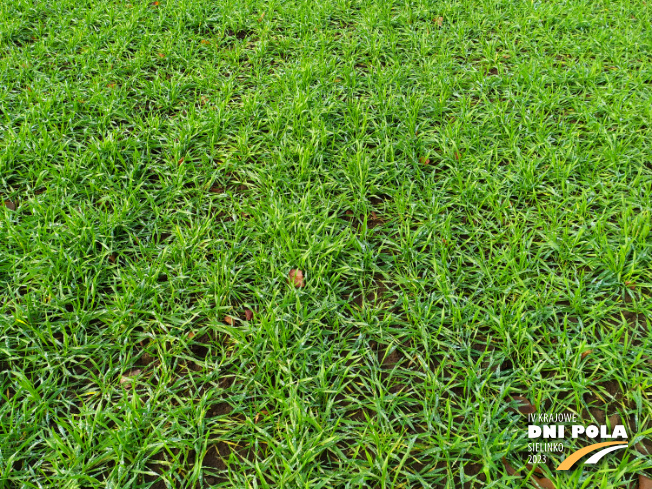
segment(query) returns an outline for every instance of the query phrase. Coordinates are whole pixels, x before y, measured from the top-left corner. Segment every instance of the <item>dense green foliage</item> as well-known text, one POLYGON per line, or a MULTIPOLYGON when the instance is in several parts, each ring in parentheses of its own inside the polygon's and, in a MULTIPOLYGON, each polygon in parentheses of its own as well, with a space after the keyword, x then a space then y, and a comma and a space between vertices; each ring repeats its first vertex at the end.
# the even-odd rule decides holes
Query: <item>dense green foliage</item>
MULTIPOLYGON (((652 246, 651 9, 644 1, 368 0, 172 0, 166 1, 0 0, 0 203, 0 344, 0 488, 183 488, 212 486, 252 488, 530 487, 525 417, 514 411, 513 395, 524 396, 542 413, 576 412, 585 422, 625 423, 633 447, 598 464, 555 473, 563 454, 554 455, 542 469, 557 487, 622 487, 652 466, 652 375, 652 246), (305 272, 305 288, 287 284, 291 268, 305 272), (521 472, 508 477, 502 457, 521 472)), ((587 440, 568 441, 567 453, 587 440)))

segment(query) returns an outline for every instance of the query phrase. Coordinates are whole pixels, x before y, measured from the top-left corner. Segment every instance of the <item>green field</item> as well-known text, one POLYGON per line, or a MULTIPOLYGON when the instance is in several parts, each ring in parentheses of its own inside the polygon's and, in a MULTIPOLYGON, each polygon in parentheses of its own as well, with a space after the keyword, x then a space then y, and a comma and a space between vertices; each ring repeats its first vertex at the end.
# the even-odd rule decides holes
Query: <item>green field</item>
POLYGON ((158 1, 0 0, 0 488, 451 488, 646 488, 652 465, 652 9, 650 1, 370 0, 162 0, 158 1), (631 445, 598 463, 563 472, 554 470, 568 453, 597 440, 567 440, 567 449, 528 469, 527 416, 530 403, 537 413, 574 413, 586 423, 626 426, 631 445), (302 270, 303 278, 288 279, 291 270, 302 270))

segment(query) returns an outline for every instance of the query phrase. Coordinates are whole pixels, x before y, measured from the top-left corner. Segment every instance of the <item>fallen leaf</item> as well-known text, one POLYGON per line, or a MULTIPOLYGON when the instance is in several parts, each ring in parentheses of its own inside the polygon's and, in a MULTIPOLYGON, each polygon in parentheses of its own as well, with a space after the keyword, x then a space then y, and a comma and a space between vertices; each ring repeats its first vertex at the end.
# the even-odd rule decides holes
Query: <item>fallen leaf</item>
POLYGON ((550 479, 543 477, 544 478, 539 478, 535 476, 531 476, 531 478, 534 482, 536 487, 537 486, 541 489, 556 489, 556 488, 554 484, 550 479))
POLYGON ((336 78, 334 81, 336 83, 340 83, 342 80, 340 78, 336 78))
POLYGON ((455 160, 459 160, 460 158, 460 154, 459 152, 455 152, 454 155, 455 160))
POLYGON ((264 19, 265 15, 265 12, 263 12, 261 16, 258 18, 258 22, 260 22, 264 19))
POLYGON ((122 375, 120 380, 120 384, 128 384, 132 382, 132 377, 134 377, 138 376, 142 372, 141 369, 133 369, 122 375))
POLYGON ((296 269, 292 269, 289 273, 288 278, 290 284, 297 288, 305 287, 304 273, 300 270, 296 269))
POLYGON ((254 423, 256 423, 257 424, 259 420, 261 415, 265 416, 269 414, 268 413, 266 410, 262 410, 261 412, 257 413, 256 418, 255 416, 254 423))
POLYGON ((116 87, 116 83, 110 83, 106 86, 109 88, 114 88, 116 87))
POLYGON ((178 160, 178 165, 181 165, 185 160, 185 158, 183 157, 178 160))
POLYGON ((543 475, 543 470, 538 466, 534 466, 530 464, 526 464, 526 467, 528 471, 534 470, 534 472, 536 472, 542 475, 543 475))
POLYGON ((166 56, 162 53, 157 53, 157 54, 160 58, 164 58, 166 56))
POLYGON ((15 203, 9 200, 5 200, 4 203, 6 208, 12 211, 16 211, 16 207, 15 203))
POLYGON ((192 331, 190 331, 187 336, 189 340, 190 339, 193 339, 195 337, 195 333, 192 331))
POLYGON ((424 158, 426 157, 421 157, 419 160, 420 163, 427 165, 430 163, 430 159, 424 158))
POLYGON ((652 489, 652 479, 651 479, 644 475, 640 474, 639 475, 639 484, 638 489, 652 489))
POLYGON ((155 1, 151 4, 154 6, 158 6, 160 5, 159 1, 155 1))
MULTIPOLYGON (((511 396, 513 400, 518 402, 518 411, 522 414, 527 414, 536 412, 536 408, 529 402, 529 400, 524 397, 520 396, 511 396)), ((511 407, 510 409, 514 411, 511 407)))
POLYGON ((581 359, 584 359, 592 353, 593 353, 593 350, 589 349, 581 353, 581 359))
POLYGON ((439 27, 441 27, 443 24, 443 20, 444 20, 442 16, 440 16, 435 18, 434 17, 433 22, 439 27))
POLYGON ((201 40, 201 42, 200 40, 201 44, 208 45, 212 44, 209 42, 211 41, 205 40, 201 40))
POLYGON ((234 320, 230 315, 229 317, 228 315, 224 317, 224 322, 232 326, 234 325, 234 320))
POLYGON ((517 472, 509 463, 504 456, 502 460, 504 466, 507 471, 509 475, 515 475, 517 472))
POLYGON ((246 321, 250 321, 253 319, 253 315, 254 315, 253 311, 249 309, 246 309, 245 312, 245 317, 246 321))
POLYGON ((372 220, 378 220, 378 216, 375 211, 372 211, 371 216, 372 220))
POLYGON ((115 263, 116 261, 116 256, 114 254, 110 254, 108 258, 108 259, 110 263, 115 263))

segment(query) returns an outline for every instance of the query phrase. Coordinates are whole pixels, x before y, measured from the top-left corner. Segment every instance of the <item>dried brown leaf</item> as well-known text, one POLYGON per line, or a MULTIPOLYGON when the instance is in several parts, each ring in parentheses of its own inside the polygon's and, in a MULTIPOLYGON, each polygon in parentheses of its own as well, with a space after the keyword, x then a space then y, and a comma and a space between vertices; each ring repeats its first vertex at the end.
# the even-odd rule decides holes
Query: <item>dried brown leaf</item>
POLYGON ((651 479, 646 476, 642 474, 639 474, 639 482, 638 489, 652 489, 652 479, 651 479))
POLYGON ((509 475, 515 475, 517 472, 509 463, 506 459, 507 458, 503 457, 502 461, 505 468, 509 475))
POLYGON ((266 416, 269 414, 268 411, 264 410, 261 410, 260 412, 256 414, 254 421, 254 423, 258 423, 259 420, 261 416, 266 416))
POLYGON ((534 485, 541 489, 556 489, 555 485, 554 484, 550 479, 546 478, 545 477, 541 478, 534 476, 531 477, 535 484, 534 485))
POLYGON ((430 159, 423 157, 422 156, 419 160, 419 162, 425 165, 428 165, 430 163, 430 159))
POLYGON ((129 384, 131 383, 133 379, 132 378, 137 376, 141 374, 142 370, 140 369, 132 369, 121 376, 120 383, 121 384, 129 384))
POLYGON ((224 322, 232 326, 233 326, 235 321, 233 317, 227 315, 227 316, 224 317, 224 322))
POLYGON ((4 203, 6 208, 12 211, 15 211, 16 209, 16 204, 10 200, 5 200, 4 203))
POLYGON ((435 18, 434 17, 433 21, 438 27, 442 27, 443 23, 443 19, 444 20, 442 16, 440 16, 435 18))
POLYGON ((543 475, 543 471, 540 467, 531 465, 532 464, 526 464, 526 467, 528 471, 533 470, 538 473, 542 475, 543 475))
POLYGON ((250 321, 253 319, 253 315, 254 315, 253 311, 249 309, 246 309, 245 312, 245 317, 246 321, 250 321))
POLYGON ((300 270, 296 269, 291 269, 288 275, 288 280, 290 284, 297 288, 305 287, 304 273, 300 270))
MULTIPOLYGON (((511 396, 513 401, 517 401, 518 405, 518 411, 522 414, 527 414, 536 412, 536 408, 531 404, 529 400, 524 397, 520 396, 511 396)), ((512 409, 514 408, 509 408, 512 409)))
POLYGON ((593 353, 593 352, 592 348, 581 353, 581 359, 585 359, 588 356, 593 353))

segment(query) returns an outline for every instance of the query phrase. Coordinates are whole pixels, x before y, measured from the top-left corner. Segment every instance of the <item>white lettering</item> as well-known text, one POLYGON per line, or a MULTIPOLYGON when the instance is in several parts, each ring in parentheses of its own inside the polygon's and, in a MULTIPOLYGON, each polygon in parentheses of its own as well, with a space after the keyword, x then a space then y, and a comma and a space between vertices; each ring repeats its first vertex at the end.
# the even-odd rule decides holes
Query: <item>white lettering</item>
POLYGON ((607 426, 605 425, 601 425, 600 430, 600 434, 601 438, 611 438, 611 436, 607 431, 607 426))
POLYGON ((615 438, 627 438, 627 435, 625 429, 623 425, 616 425, 613 432, 612 437, 615 438))
POLYGON ((577 438, 579 435, 584 433, 585 429, 582 425, 573 425, 572 428, 572 438, 577 438))
POLYGON ((543 438, 555 438, 556 436, 556 429, 555 425, 544 425, 543 428, 543 438))
POLYGON ((594 438, 599 434, 599 430, 597 426, 593 425, 591 425, 587 428, 586 429, 586 435, 590 438, 594 438))
POLYGON ((528 428, 528 438, 537 438, 541 436, 541 427, 540 427, 536 425, 529 425, 528 428))

